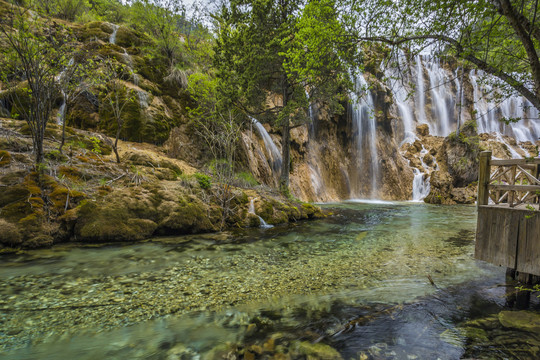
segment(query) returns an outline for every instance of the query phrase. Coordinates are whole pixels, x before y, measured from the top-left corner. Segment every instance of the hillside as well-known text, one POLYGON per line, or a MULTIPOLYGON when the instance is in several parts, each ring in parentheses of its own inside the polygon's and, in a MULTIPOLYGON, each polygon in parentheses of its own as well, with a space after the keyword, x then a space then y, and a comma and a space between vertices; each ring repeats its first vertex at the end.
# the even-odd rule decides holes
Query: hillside
MULTIPOLYGON (((54 89, 50 117, 44 130, 43 161, 35 165, 36 152, 32 140, 33 130, 25 120, 25 82, 16 82, 16 74, 5 68, 0 95, 3 116, 0 120, 0 237, 1 249, 42 247, 65 241, 91 242, 137 241, 153 236, 219 231, 223 229, 260 225, 260 217, 271 225, 321 216, 320 208, 285 198, 269 188, 258 184, 239 162, 234 167, 234 173, 225 180, 211 166, 210 150, 201 134, 189 119, 186 107, 194 103, 186 89, 187 75, 206 70, 210 39, 200 38, 197 47, 178 44, 179 56, 173 63, 161 51, 159 41, 127 24, 119 25, 104 21, 74 22, 53 18, 34 17, 29 23, 35 33, 43 32, 46 24, 55 24, 68 38, 73 59, 64 64, 64 70, 54 76, 61 81, 71 66, 90 66, 87 74, 79 78, 74 75, 64 88, 54 89), (114 117, 108 96, 117 82, 123 85, 119 99, 125 103, 120 124, 114 117), (116 76, 105 81, 99 79, 108 63, 114 68, 116 76), (119 163, 115 162, 114 146, 117 129, 119 163), (255 213, 249 211, 251 202, 255 213)), ((8 23, 10 5, 1 1, 3 24, 8 23)), ((4 53, 10 50, 5 40, 2 44, 4 53)))

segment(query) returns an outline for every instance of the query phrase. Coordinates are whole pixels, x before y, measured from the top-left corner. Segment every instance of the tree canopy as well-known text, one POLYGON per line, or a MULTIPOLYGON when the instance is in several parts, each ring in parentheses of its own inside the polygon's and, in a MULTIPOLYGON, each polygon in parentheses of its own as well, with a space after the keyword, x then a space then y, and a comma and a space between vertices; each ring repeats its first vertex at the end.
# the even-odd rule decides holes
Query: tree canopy
POLYGON ((538 54, 540 35, 540 21, 538 11, 538 0, 480 0, 476 1, 430 0, 408 0, 396 2, 389 0, 362 0, 349 2, 348 9, 353 16, 348 17, 348 25, 355 30, 358 42, 380 42, 397 46, 408 47, 414 52, 428 49, 439 54, 453 55, 475 67, 499 78, 513 91, 519 93, 532 103, 536 108, 540 109, 540 62, 538 54))
POLYGON ((261 120, 273 123, 281 127, 282 137, 282 165, 280 177, 280 187, 285 193, 288 189, 290 165, 290 143, 289 134, 290 128, 309 121, 308 110, 309 102, 317 102, 328 106, 330 111, 339 111, 340 91, 348 86, 346 64, 350 54, 342 47, 340 38, 345 32, 337 17, 338 13, 334 1, 328 0, 318 0, 307 2, 300 0, 231 0, 228 4, 224 4, 216 17, 218 26, 217 33, 215 64, 219 81, 219 86, 223 99, 227 99, 229 105, 237 107, 246 113, 257 117, 261 120))

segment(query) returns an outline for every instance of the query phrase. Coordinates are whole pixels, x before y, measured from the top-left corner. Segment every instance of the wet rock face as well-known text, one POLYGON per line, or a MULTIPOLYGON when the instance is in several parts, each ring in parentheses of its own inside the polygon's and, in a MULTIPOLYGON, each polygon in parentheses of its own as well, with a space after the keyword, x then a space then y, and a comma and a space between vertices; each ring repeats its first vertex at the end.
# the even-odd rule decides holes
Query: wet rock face
POLYGON ((445 141, 443 150, 446 154, 446 161, 448 166, 448 170, 453 179, 453 185, 457 187, 463 187, 477 180, 478 178, 478 156, 480 151, 479 140, 474 123, 468 123, 463 126, 459 135, 452 134, 445 141))

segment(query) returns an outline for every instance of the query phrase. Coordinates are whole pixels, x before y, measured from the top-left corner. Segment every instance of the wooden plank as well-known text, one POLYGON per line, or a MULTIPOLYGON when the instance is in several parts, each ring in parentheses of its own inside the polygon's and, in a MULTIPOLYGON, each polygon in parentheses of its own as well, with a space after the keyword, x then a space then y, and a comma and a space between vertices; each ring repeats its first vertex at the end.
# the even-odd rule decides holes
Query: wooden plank
POLYGON ((494 166, 500 166, 519 165, 536 164, 540 164, 540 158, 529 158, 525 159, 492 159, 491 161, 491 165, 494 166))
POLYGON ((489 192, 487 186, 489 182, 490 176, 490 167, 491 151, 484 151, 480 153, 479 160, 479 170, 478 189, 477 206, 483 205, 487 205, 489 200, 489 192))
POLYGON ((478 208, 477 232, 475 248, 475 258, 481 260, 497 265, 511 268, 515 268, 516 259, 517 236, 519 225, 519 218, 522 212, 510 211, 506 208, 482 206, 478 208))
POLYGON ((518 244, 517 263, 516 271, 536 275, 540 275, 540 214, 532 212, 522 212, 520 222, 520 228, 518 244))
POLYGON ((527 192, 531 192, 540 191, 540 186, 538 185, 491 185, 491 184, 487 186, 490 190, 501 191, 514 191, 527 192))

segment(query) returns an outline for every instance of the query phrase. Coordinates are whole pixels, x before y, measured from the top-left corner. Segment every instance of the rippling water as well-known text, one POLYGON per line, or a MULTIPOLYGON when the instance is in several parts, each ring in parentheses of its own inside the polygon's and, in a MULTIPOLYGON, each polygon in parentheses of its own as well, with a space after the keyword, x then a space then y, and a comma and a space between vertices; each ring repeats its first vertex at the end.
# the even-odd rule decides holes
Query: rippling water
POLYGON ((117 359, 136 358, 159 359, 210 359, 249 353, 292 358, 304 356, 313 344, 334 348, 345 359, 391 358, 406 359, 457 359, 465 355, 498 357, 499 348, 477 346, 471 349, 471 338, 460 330, 461 324, 472 319, 497 313, 507 305, 504 270, 473 260, 476 217, 474 206, 436 206, 406 203, 368 204, 357 202, 323 205, 333 214, 324 219, 263 230, 256 229, 220 234, 153 239, 145 243, 89 247, 65 246, 1 258, 0 271, 0 355, 11 359, 117 359), (429 283, 428 275, 433 279, 435 286, 429 283))

